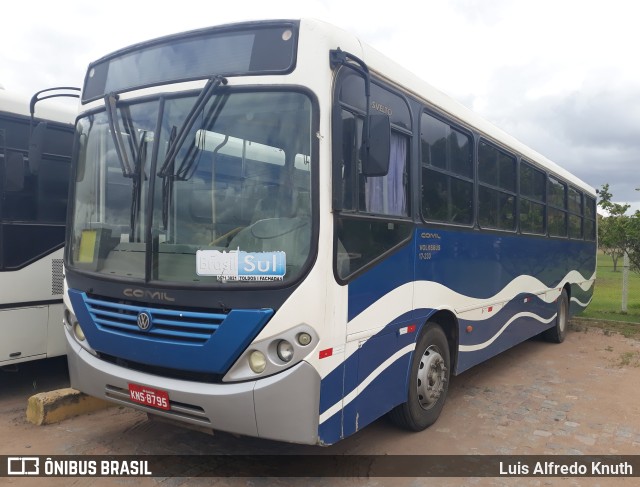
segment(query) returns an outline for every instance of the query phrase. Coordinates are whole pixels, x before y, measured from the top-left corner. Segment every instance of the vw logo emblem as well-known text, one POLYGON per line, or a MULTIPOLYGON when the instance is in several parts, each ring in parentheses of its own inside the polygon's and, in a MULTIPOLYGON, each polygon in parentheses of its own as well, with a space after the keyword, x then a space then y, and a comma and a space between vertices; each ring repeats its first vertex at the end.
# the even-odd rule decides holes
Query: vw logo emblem
POLYGON ((144 311, 140 313, 139 312, 137 319, 137 326, 138 326, 140 330, 145 331, 149 330, 151 326, 152 323, 151 316, 148 312, 144 311))

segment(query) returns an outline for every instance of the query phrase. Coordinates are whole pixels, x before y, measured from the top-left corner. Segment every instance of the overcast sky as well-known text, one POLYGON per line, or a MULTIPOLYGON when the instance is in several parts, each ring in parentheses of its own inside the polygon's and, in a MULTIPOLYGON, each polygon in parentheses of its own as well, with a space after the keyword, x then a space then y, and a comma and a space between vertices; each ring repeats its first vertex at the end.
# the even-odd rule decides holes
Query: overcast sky
POLYGON ((597 189, 608 182, 615 201, 633 203, 633 209, 640 209, 640 144, 640 3, 633 0, 395 0, 391 1, 305 0, 182 0, 178 1, 110 0, 98 2, 88 0, 20 1, 3 6, 0 34, 0 86, 29 96, 39 89, 63 85, 81 86, 88 63, 116 49, 147 39, 186 30, 242 20, 312 17, 327 21, 352 32, 526 144, 572 172, 597 189))

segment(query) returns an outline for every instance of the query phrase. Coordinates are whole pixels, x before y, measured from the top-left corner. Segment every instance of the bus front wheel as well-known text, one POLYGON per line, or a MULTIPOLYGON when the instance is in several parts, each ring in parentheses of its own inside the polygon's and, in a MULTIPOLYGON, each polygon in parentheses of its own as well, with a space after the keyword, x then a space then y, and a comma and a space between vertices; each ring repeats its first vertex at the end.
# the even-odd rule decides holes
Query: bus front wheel
POLYGON ((407 402, 395 407, 390 413, 391 420, 400 427, 413 431, 420 431, 425 429, 436 421, 444 405, 448 388, 450 373, 450 355, 447 339, 441 327, 434 323, 427 323, 423 332, 418 340, 412 359, 407 402))

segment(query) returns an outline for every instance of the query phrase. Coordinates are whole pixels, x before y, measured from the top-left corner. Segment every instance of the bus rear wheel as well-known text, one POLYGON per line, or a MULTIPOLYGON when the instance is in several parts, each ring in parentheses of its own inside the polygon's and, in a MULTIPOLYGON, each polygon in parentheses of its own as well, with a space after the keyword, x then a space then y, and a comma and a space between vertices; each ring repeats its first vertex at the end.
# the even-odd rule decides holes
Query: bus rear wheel
POLYGON ((441 327, 434 323, 427 323, 424 331, 418 340, 412 359, 407 401, 393 409, 389 414, 392 421, 400 427, 413 431, 421 431, 436 422, 444 405, 447 393, 450 373, 450 355, 447 339, 441 327))
POLYGON ((547 341, 555 343, 562 343, 565 339, 568 327, 569 313, 569 302, 568 295, 565 289, 563 289, 560 296, 557 301, 557 313, 555 326, 543 332, 543 338, 547 341))

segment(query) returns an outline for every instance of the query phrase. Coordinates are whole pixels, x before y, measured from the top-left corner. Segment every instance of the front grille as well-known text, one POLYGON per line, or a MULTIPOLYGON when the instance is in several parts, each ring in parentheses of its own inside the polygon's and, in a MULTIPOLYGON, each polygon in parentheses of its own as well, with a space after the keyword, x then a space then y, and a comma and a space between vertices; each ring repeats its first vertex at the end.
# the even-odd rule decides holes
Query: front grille
POLYGON ((201 344, 207 342, 227 316, 225 314, 175 310, 171 309, 147 307, 86 297, 85 303, 90 314, 96 325, 100 330, 130 336, 143 336, 148 339, 184 344, 201 344), (138 315, 143 312, 149 313, 152 324, 148 330, 142 331, 137 325, 138 315))

